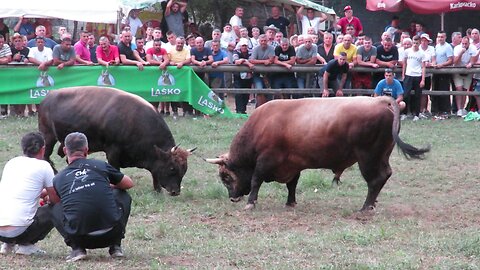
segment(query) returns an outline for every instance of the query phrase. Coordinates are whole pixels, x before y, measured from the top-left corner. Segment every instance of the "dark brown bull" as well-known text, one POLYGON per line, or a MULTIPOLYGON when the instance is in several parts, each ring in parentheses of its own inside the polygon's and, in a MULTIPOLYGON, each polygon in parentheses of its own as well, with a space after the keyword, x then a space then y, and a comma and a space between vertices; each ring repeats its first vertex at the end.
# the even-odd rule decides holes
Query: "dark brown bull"
POLYGON ((184 150, 176 146, 174 139, 168 127, 163 119, 153 106, 138 96, 113 88, 87 86, 89 87, 74 87, 51 91, 40 104, 39 117, 39 130, 44 134, 46 142, 45 160, 49 161, 53 165, 50 159, 56 141, 62 142, 58 149, 58 154, 63 157, 63 141, 67 134, 76 131, 84 133, 89 138, 89 152, 105 151, 109 164, 117 168, 133 167, 144 168, 152 173, 154 190, 160 191, 163 186, 172 195, 180 195, 180 187, 182 179, 187 169, 187 158, 193 150, 184 150))
POLYGON ((378 194, 392 173, 389 161, 390 155, 396 143, 407 158, 421 159, 430 147, 418 149, 402 141, 398 135, 400 127, 399 110, 396 102, 390 97, 353 97, 349 98, 315 98, 292 100, 277 100, 267 103, 256 109, 232 141, 229 152, 219 157, 206 161, 219 165, 219 174, 223 183, 227 187, 231 201, 237 201, 244 195, 249 194, 246 209, 254 208, 261 183, 275 181, 286 184, 288 191, 287 206, 296 205, 295 193, 301 170, 320 168, 330 169, 335 173, 334 180, 338 182, 344 170, 358 162, 360 170, 368 185, 368 194, 361 210, 374 209, 378 194))

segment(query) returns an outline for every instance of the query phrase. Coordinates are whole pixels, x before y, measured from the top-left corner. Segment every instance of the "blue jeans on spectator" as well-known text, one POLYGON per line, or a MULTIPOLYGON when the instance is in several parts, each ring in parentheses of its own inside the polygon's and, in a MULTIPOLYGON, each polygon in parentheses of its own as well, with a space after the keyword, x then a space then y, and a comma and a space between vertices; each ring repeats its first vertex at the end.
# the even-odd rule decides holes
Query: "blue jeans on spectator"
MULTIPOLYGON (((297 85, 297 81, 293 74, 282 73, 272 78, 273 83, 272 87, 276 89, 287 88, 298 88, 297 85)), ((295 94, 291 94, 292 98, 302 98, 303 96, 304 95, 295 94)), ((290 97, 290 94, 285 94, 284 97, 290 97)))
MULTIPOLYGON (((265 89, 270 87, 268 86, 271 86, 271 81, 269 76, 265 75, 264 74, 262 78, 259 73, 254 73, 253 77, 253 81, 255 89, 265 89), (269 84, 269 85, 266 85, 266 81, 269 84)), ((273 96, 274 95, 268 94, 257 94, 256 103, 256 107, 260 106, 268 101, 272 100, 273 96)))
MULTIPOLYGON (((235 107, 236 113, 245 114, 247 113, 247 107, 249 99, 249 94, 235 94, 235 107)), ((234 87, 237 88, 243 88, 250 89, 253 82, 253 80, 251 79, 242 80, 239 76, 235 76, 234 79, 234 87)))

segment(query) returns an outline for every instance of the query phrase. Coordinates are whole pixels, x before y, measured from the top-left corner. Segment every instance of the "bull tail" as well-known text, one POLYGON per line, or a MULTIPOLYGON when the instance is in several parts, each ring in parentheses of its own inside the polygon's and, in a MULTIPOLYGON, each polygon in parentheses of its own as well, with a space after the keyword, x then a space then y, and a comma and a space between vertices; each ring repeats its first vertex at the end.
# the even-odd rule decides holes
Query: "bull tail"
POLYGON ((401 121, 400 120, 400 109, 397 103, 394 99, 391 99, 391 105, 393 109, 394 118, 392 126, 392 135, 395 142, 403 154, 407 159, 423 159, 425 158, 424 154, 430 151, 430 145, 423 148, 418 148, 403 141, 401 139, 399 136, 400 126, 401 121))

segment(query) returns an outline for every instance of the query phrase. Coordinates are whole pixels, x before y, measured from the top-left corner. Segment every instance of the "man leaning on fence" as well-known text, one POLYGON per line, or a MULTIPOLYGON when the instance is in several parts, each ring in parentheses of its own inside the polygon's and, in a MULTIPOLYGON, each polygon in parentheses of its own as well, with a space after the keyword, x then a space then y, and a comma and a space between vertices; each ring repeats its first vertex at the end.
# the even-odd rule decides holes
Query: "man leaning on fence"
MULTIPOLYGON (((438 31, 437 36, 435 50, 436 63, 433 67, 437 69, 442 68, 453 65, 453 49, 446 41, 447 34, 443 31, 438 31)), ((442 117, 445 117, 449 115, 451 111, 451 107, 450 96, 444 95, 440 96, 431 96, 431 110, 432 114, 437 114, 442 117)), ((433 90, 444 91, 450 91, 451 74, 433 74, 433 90)))
MULTIPOLYGON (((461 43, 454 48, 454 65, 460 67, 471 68, 476 61, 478 57, 478 52, 474 45, 470 44, 469 38, 465 36, 462 38, 461 43)), ((454 73, 453 76, 453 80, 455 85, 456 91, 466 91, 470 88, 472 81, 473 74, 469 73, 454 73)), ((458 109, 456 115, 459 116, 464 116, 468 113, 465 108, 466 96, 455 96, 455 101, 458 109)))
MULTIPOLYGON (((259 36, 260 45, 254 48, 250 57, 249 62, 255 65, 259 65, 270 66, 274 63, 275 52, 273 47, 268 44, 267 36, 264 34, 259 36)), ((271 84, 270 75, 262 73, 254 73, 253 79, 254 85, 256 89, 260 89, 269 88, 271 84)), ((256 106, 257 108, 273 98, 271 95, 257 94, 256 99, 256 106)))
POLYGON ((70 66, 74 65, 76 57, 74 48, 72 46, 72 42, 71 35, 69 34, 64 34, 61 39, 62 40, 60 44, 56 45, 53 50, 53 65, 56 65, 58 70, 62 69, 66 66, 70 66))
POLYGON ((330 95, 329 88, 332 88, 334 96, 343 96, 343 87, 345 83, 349 69, 349 65, 346 61, 347 56, 345 52, 341 52, 338 58, 330 61, 320 70, 318 77, 318 84, 322 90, 323 88, 322 97, 329 97, 330 95), (339 83, 338 79, 339 76, 341 78, 339 83))
MULTIPOLYGON (((248 66, 251 71, 255 65, 249 62, 251 54, 248 48, 248 40, 244 39, 240 39, 239 43, 239 49, 234 51, 233 56, 234 63, 239 66, 242 65, 248 66)), ((253 76, 252 72, 234 72, 234 84, 235 88, 243 88, 250 89, 252 85, 253 81, 253 76)), ((247 114, 247 106, 249 99, 249 94, 247 93, 245 94, 235 94, 235 108, 237 113, 243 114, 247 114)))

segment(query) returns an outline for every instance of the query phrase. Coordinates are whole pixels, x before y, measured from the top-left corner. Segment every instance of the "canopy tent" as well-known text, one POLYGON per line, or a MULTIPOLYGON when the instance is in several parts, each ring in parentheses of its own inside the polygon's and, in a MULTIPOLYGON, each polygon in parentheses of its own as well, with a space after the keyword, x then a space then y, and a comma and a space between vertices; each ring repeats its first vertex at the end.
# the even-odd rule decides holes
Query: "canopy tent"
POLYGON ((379 11, 398 12, 402 10, 405 5, 413 12, 417 14, 436 14, 441 13, 454 12, 464 10, 480 10, 480 0, 367 0, 366 9, 372 11, 379 11))
POLYGON ((480 10, 480 0, 427 0, 404 0, 407 7, 415 13, 420 14, 434 14, 441 13, 454 12, 464 10, 480 10))
POLYGON ((103 23, 116 23, 118 18, 118 13, 121 9, 121 3, 117 0, 84 0, 78 3, 82 4, 69 4, 61 0, 38 1, 24 0, 17 0, 13 1, 4 1, 0 10, 0 18, 11 17, 18 17, 23 16, 29 18, 41 17, 52 18, 57 18, 76 21, 103 23))
POLYGON ((366 9, 372 11, 377 11, 398 12, 402 10, 404 6, 408 7, 413 12, 417 14, 441 14, 441 30, 444 30, 444 14, 450 12, 455 12, 464 10, 469 11, 480 10, 480 0, 366 0, 366 9))
POLYGON ((317 11, 331 15, 335 16, 336 14, 334 10, 330 8, 320 5, 308 0, 242 0, 248 2, 253 2, 262 4, 267 5, 267 4, 272 6, 275 5, 282 6, 286 8, 290 8, 292 6, 298 7, 303 6, 307 8, 311 8, 317 11))
POLYGON ((403 0, 367 0, 366 3, 366 9, 372 11, 380 11, 395 12, 399 12, 404 9, 403 0))

